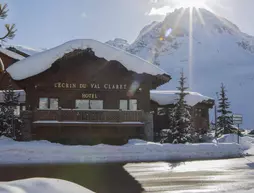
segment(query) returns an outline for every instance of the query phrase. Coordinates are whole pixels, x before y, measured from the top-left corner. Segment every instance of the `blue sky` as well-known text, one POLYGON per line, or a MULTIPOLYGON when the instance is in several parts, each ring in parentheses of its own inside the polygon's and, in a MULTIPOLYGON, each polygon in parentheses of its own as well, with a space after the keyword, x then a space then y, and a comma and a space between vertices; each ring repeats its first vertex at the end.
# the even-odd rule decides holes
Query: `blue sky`
MULTIPOLYGON (((161 8, 173 9, 178 6, 183 5, 179 2, 188 2, 192 0, 4 0, 0 3, 8 3, 9 9, 9 17, 1 23, 16 23, 18 31, 15 38, 7 43, 14 44, 25 45, 30 47, 39 48, 49 48, 55 46, 72 39, 81 38, 92 38, 103 42, 118 37, 126 39, 130 42, 134 41, 141 29, 146 25, 155 20, 163 20, 165 13, 160 12, 161 8)), ((254 35, 254 27, 253 23, 254 13, 253 9, 254 5, 254 0, 193 0, 194 1, 204 1, 213 10, 220 15, 225 17, 239 26, 241 30, 249 34, 254 35)), ((1 28, 0 32, 3 33, 1 28)))

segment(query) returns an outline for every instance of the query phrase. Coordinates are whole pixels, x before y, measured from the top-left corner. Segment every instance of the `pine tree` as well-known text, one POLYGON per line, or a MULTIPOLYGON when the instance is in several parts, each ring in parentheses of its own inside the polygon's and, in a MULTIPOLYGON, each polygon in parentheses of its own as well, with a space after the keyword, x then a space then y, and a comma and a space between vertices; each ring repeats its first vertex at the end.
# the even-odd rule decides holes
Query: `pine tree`
MULTIPOLYGON (((15 33, 17 30, 15 28, 15 24, 5 24, 5 29, 7 30, 6 34, 1 37, 0 38, 1 41, 6 41, 6 39, 10 39, 14 38, 15 34, 15 33)), ((7 4, 0 4, 0 19, 4 19, 2 20, 7 19, 5 18, 9 15, 7 14, 9 10, 8 11, 7 4)))
POLYGON ((8 89, 3 91, 4 97, 4 105, 3 103, 0 107, 1 112, 0 113, 0 136, 2 135, 16 139, 16 138, 20 137, 21 134, 20 129, 22 122, 20 118, 16 115, 15 114, 15 108, 18 104, 19 106, 19 97, 20 95, 15 93, 13 89, 11 83, 8 89))
POLYGON ((192 135, 194 131, 192 125, 190 111, 191 109, 189 105, 187 105, 185 98, 187 94, 189 93, 185 91, 189 88, 185 87, 186 79, 186 77, 184 77, 184 74, 182 70, 181 75, 179 82, 180 86, 176 88, 180 91, 177 93, 178 97, 174 109, 173 107, 169 115, 170 122, 168 135, 166 141, 172 143, 181 143, 192 142, 192 135))
POLYGON ((219 100, 218 113, 220 114, 218 118, 217 125, 217 136, 215 137, 218 137, 224 134, 234 133, 233 132, 232 127, 233 123, 232 116, 231 117, 232 112, 229 110, 230 106, 230 102, 229 102, 227 97, 226 94, 226 90, 224 85, 222 83, 221 88, 220 96, 219 100))

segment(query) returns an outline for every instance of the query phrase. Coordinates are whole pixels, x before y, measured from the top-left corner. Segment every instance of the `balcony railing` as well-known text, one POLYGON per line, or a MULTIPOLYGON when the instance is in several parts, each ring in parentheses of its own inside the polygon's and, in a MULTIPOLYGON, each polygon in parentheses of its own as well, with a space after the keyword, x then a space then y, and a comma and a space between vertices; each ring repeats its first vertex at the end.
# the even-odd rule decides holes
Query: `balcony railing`
POLYGON ((34 111, 33 116, 33 120, 36 121, 65 121, 92 122, 143 122, 144 112, 141 110, 134 111, 126 110, 128 111, 106 109, 102 110, 87 110, 67 109, 61 109, 57 110, 38 110, 34 111))

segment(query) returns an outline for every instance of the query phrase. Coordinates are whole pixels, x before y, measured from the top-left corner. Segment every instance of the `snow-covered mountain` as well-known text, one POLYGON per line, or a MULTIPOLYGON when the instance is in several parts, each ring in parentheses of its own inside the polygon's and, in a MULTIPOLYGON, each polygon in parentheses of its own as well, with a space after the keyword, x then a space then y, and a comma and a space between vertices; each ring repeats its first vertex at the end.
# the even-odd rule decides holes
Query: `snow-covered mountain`
POLYGON ((114 40, 110 40, 106 42, 106 43, 110 45, 121 49, 125 49, 130 46, 130 45, 127 40, 126 40, 119 38, 115 38, 114 40))
MULTIPOLYGON (((248 35, 240 31, 238 27, 229 21, 214 14, 204 9, 199 9, 198 13, 194 8, 192 16, 192 25, 190 25, 190 9, 178 9, 164 17, 166 18, 161 22, 154 22, 144 27, 135 41, 124 49, 128 51, 152 62, 158 65, 172 76, 172 80, 158 89, 175 89, 179 76, 180 69, 184 69, 185 74, 188 78, 189 84, 192 90, 214 98, 216 98, 216 92, 220 92, 220 86, 223 81, 228 91, 228 96, 231 102, 231 110, 235 113, 243 114, 244 122, 244 126, 250 128, 254 129, 254 118, 251 116, 254 115, 254 56, 254 37, 248 35)), ((118 45, 111 42, 111 45, 118 45)))

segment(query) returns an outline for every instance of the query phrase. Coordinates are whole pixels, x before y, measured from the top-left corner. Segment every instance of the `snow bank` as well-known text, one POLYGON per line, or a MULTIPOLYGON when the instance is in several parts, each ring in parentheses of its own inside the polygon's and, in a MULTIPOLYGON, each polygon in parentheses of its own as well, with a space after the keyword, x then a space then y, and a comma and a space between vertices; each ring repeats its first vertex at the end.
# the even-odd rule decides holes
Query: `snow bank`
MULTIPOLYGON (((241 147, 245 152, 250 154, 254 154, 254 138, 246 136, 239 138, 239 142, 241 147)), ((238 135, 234 134, 228 134, 224 135, 220 138, 218 140, 219 143, 238 143, 238 135)))
POLYGON ((78 193, 93 193, 93 192, 77 184, 67 181, 58 179, 44 178, 31 178, 29 179, 19 180, 15 181, 5 182, 0 182, 0 193, 71 193, 69 192, 78 193))
MULTIPOLYGON (((164 105, 173 104, 175 103, 179 96, 175 93, 179 93, 179 91, 171 90, 154 90, 150 91, 150 99, 156 102, 160 105, 164 105)), ((198 103, 209 100, 213 100, 212 98, 202 95, 201 94, 196 92, 192 92, 186 91, 187 92, 190 94, 186 95, 185 99, 188 105, 193 106, 197 104, 198 103)))
POLYGON ((75 49, 83 49, 90 48, 94 51, 96 56, 104 58, 109 61, 112 60, 116 60, 118 61, 129 70, 140 74, 145 73, 153 75, 162 75, 167 73, 158 67, 138 57, 119 49, 92 39, 79 39, 77 40, 73 40, 51 49, 38 53, 14 64, 8 68, 7 67, 7 72, 11 75, 13 79, 17 80, 21 80, 38 74, 50 68, 52 64, 58 59, 62 57, 67 53, 71 52, 75 49))
POLYGON ((114 146, 101 144, 93 146, 84 146, 80 145, 76 146, 70 146, 53 143, 46 141, 16 142, 6 137, 0 137, 0 163, 51 163, 55 162, 59 163, 70 162, 77 163, 81 162, 86 163, 121 162, 150 161, 182 161, 196 159, 213 159, 217 158, 240 157, 242 154, 242 148, 237 144, 233 143, 214 144, 216 143, 196 144, 163 144, 148 142, 141 140, 130 140, 128 144, 121 146, 114 146))
POLYGON ((25 58, 25 57, 22 56, 16 53, 1 47, 0 48, 0 52, 12 58, 17 60, 21 60, 25 58))

